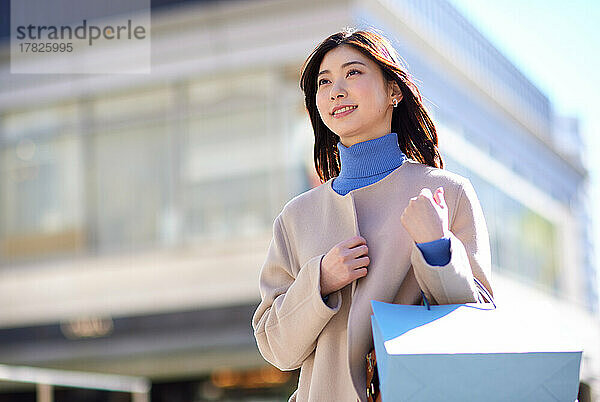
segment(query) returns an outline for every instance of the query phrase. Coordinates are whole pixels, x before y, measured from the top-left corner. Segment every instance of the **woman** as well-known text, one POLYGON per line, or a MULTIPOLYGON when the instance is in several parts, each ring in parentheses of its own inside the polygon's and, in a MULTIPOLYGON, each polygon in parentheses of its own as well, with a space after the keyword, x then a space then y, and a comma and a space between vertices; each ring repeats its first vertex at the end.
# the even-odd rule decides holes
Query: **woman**
POLYGON ((301 368, 298 387, 289 401, 365 401, 366 355, 373 347, 370 319, 370 300, 404 304, 421 304, 423 292, 431 303, 446 304, 479 301, 475 277, 491 292, 489 239, 483 215, 476 194, 469 180, 445 170, 438 150, 436 129, 422 102, 420 93, 388 40, 375 32, 346 30, 329 36, 314 50, 303 65, 300 84, 315 135, 314 157, 316 171, 324 183, 289 200, 275 220, 272 239, 260 275, 261 301, 253 317, 252 323, 259 350, 265 359, 283 371, 301 368))

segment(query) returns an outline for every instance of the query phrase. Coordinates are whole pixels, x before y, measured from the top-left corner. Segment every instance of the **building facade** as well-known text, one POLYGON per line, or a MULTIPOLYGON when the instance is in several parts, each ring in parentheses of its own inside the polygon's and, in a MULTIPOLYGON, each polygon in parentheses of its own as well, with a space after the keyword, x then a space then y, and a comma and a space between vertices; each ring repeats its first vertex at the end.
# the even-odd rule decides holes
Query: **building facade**
MULTIPOLYGON (((249 319, 259 301, 258 276, 272 233, 272 220, 290 198, 318 184, 312 163, 312 133, 298 85, 301 63, 321 40, 344 27, 377 28, 390 37, 417 82, 437 126, 446 168, 470 178, 483 206, 492 245, 493 284, 498 302, 515 309, 515 322, 527 323, 533 310, 549 324, 549 330, 574 336, 585 348, 580 381, 593 392, 600 393, 600 360, 598 300, 588 225, 587 176, 575 122, 555 115, 547 98, 446 1, 419 0, 248 1, 153 2, 152 17, 152 73, 148 75, 10 75, 8 39, 1 44, 0 79, 0 363, 148 376, 153 382, 153 400, 281 400, 294 390, 298 373, 280 372, 265 363, 256 348, 249 319)), ((0 400, 12 400, 31 391, 8 384, 0 387, 0 400)), ((63 400, 78 400, 74 392, 63 400)))

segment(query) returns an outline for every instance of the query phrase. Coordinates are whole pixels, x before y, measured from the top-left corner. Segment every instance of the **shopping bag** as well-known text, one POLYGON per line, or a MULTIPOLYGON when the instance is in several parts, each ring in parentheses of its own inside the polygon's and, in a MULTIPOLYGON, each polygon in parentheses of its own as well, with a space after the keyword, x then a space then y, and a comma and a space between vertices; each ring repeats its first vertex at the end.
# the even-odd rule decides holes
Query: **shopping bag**
POLYGON ((417 402, 454 401, 575 401, 577 397, 582 349, 571 342, 542 333, 522 332, 511 326, 510 314, 490 303, 472 303, 434 306, 398 305, 372 300, 373 314, 371 318, 382 402, 403 401, 417 402))

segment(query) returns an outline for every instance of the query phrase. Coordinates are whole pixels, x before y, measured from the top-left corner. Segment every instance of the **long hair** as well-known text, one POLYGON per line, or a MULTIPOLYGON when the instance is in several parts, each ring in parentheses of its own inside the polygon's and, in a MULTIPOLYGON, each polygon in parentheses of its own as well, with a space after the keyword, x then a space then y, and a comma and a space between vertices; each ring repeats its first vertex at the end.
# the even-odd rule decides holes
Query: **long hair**
POLYGON ((375 32, 347 28, 328 37, 314 49, 304 63, 300 75, 300 87, 304 93, 306 109, 309 115, 315 136, 314 155, 315 168, 322 182, 338 176, 340 171, 340 163, 337 145, 339 137, 328 128, 321 119, 316 104, 317 76, 321 62, 325 54, 332 49, 341 45, 349 45, 371 59, 379 65, 387 81, 396 81, 402 93, 402 99, 392 114, 391 132, 398 133, 398 144, 402 152, 409 158, 432 167, 443 168, 443 161, 438 149, 438 140, 435 126, 424 105, 419 91, 397 53, 387 38, 375 32))

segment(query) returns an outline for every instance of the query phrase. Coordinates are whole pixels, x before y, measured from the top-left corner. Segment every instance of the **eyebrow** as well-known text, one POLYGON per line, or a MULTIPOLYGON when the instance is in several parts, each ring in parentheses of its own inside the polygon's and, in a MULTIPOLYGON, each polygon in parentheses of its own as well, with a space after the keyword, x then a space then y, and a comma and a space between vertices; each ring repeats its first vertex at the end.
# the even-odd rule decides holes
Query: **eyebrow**
MULTIPOLYGON (((341 68, 343 68, 353 64, 360 64, 366 67, 367 67, 366 64, 363 63, 359 61, 350 61, 341 65, 341 68)), ((330 71, 328 70, 324 70, 320 72, 319 72, 317 76, 319 76, 323 74, 330 73, 330 71)))

